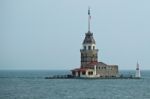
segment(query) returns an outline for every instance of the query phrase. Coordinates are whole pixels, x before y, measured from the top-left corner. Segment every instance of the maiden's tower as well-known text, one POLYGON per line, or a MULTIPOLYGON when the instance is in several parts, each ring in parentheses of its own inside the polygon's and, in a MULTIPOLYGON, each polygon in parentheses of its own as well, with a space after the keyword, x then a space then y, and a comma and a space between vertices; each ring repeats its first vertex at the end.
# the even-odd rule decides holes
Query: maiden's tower
POLYGON ((82 46, 83 46, 81 50, 80 48, 81 58, 81 66, 78 68, 71 70, 74 77, 88 78, 103 77, 101 78, 113 77, 117 77, 118 75, 118 65, 109 65, 105 63, 100 61, 99 63, 98 58, 98 51, 99 51, 96 47, 96 42, 94 38, 93 34, 90 30, 90 20, 91 22, 90 7, 88 10, 88 31, 89 32, 85 33, 85 37, 83 41, 82 46))

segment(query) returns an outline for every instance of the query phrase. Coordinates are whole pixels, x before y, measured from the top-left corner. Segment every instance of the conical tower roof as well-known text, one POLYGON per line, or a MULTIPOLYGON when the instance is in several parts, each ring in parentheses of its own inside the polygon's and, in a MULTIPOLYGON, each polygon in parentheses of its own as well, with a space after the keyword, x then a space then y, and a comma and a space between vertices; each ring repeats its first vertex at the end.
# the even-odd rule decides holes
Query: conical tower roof
POLYGON ((85 40, 84 38, 83 44, 95 44, 95 39, 94 41, 93 32, 92 34, 89 30, 86 34, 85 32, 85 40))

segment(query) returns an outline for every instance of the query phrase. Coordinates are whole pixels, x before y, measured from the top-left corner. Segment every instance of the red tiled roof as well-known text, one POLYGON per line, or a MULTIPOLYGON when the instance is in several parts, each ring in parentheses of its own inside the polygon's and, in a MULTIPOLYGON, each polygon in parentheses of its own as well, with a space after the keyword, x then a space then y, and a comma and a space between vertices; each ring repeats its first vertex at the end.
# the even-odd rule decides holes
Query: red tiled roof
POLYGON ((71 70, 72 71, 86 71, 88 69, 86 68, 78 68, 71 70))

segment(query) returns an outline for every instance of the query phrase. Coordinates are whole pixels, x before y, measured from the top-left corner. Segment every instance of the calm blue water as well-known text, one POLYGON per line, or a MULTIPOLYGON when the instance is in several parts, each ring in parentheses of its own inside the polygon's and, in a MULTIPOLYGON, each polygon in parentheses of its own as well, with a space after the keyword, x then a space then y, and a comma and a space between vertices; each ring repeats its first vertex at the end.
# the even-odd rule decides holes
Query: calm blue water
MULTIPOLYGON (((142 71, 142 73, 143 79, 138 80, 132 79, 116 79, 118 80, 112 79, 99 79, 95 80, 71 79, 44 79, 44 77, 57 74, 63 74, 68 73, 65 71, 0 71, 0 99, 150 99, 150 71, 142 71)), ((131 72, 132 73, 134 71, 122 71, 123 73, 127 72, 131 72)))

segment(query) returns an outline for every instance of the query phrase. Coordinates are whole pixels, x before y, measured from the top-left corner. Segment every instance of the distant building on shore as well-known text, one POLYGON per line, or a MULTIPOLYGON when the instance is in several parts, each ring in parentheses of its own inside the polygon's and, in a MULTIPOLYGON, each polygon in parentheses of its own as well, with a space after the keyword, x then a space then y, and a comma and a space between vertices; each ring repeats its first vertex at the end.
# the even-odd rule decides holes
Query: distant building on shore
POLYGON ((103 62, 98 62, 98 51, 99 51, 96 47, 96 43, 94 39, 93 34, 90 30, 90 19, 91 21, 90 9, 88 9, 88 31, 89 32, 85 33, 85 38, 82 44, 83 48, 80 50, 81 56, 81 64, 80 68, 73 69, 72 71, 72 75, 75 77, 82 77, 87 78, 85 77, 89 78, 88 77, 90 78, 95 77, 117 77, 118 75, 118 65, 109 65, 103 62))

